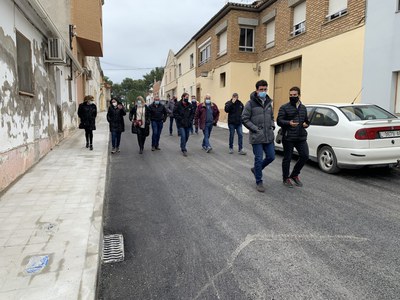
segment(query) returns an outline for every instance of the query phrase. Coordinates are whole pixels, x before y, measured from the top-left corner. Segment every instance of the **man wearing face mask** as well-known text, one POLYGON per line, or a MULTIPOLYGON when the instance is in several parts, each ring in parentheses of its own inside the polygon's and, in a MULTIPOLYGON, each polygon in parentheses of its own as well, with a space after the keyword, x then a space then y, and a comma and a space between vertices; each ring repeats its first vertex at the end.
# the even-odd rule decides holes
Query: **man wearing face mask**
POLYGON ((192 105, 189 101, 189 93, 183 93, 181 99, 177 104, 174 110, 174 117, 176 120, 177 125, 179 129, 180 135, 180 146, 183 156, 187 157, 187 149, 186 145, 188 141, 190 132, 190 128, 192 125, 195 111, 192 105))
POLYGON ((211 102, 211 98, 210 94, 206 94, 205 98, 204 103, 198 105, 195 115, 195 126, 197 126, 203 131, 204 139, 203 137, 202 147, 207 153, 211 153, 212 149, 210 142, 210 138, 213 126, 216 126, 218 121, 220 112, 216 104, 211 102))
POLYGON ((250 95, 250 99, 245 106, 242 115, 242 120, 243 124, 250 132, 249 137, 249 141, 253 148, 254 158, 254 167, 251 168, 251 172, 254 174, 256 182, 256 189, 260 192, 265 192, 265 189, 263 185, 262 173, 263 169, 271 163, 275 159, 274 140, 274 119, 272 105, 272 99, 267 94, 268 84, 265 80, 261 80, 256 83, 256 90, 250 95))
POLYGON ((289 102, 280 107, 277 119, 277 123, 282 129, 282 143, 284 151, 284 157, 282 161, 282 171, 283 183, 286 187, 293 188, 293 183, 297 186, 301 187, 303 184, 299 178, 299 174, 309 157, 309 151, 307 141, 307 133, 306 128, 309 127, 309 122, 306 107, 300 102, 300 89, 297 87, 292 87, 289 92, 289 102), (298 160, 289 176, 291 158, 292 159, 293 148, 296 148, 298 155, 298 160))
POLYGON ((161 134, 163 127, 163 123, 166 121, 167 117, 167 111, 164 105, 161 104, 159 96, 155 96, 154 99, 153 103, 149 106, 151 125, 152 131, 152 146, 151 151, 160 150, 159 143, 161 134))

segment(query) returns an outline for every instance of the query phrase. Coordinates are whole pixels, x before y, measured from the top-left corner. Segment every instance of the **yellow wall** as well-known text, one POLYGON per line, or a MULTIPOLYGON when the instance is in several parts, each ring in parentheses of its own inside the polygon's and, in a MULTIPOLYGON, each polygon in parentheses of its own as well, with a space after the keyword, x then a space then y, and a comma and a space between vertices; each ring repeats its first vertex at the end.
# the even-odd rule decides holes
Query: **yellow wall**
POLYGON ((190 69, 190 54, 196 55, 196 46, 194 42, 189 48, 182 52, 182 54, 176 58, 176 64, 178 67, 180 63, 181 65, 182 74, 178 77, 177 86, 177 96, 179 100, 184 91, 192 95, 196 95, 196 73, 195 69, 196 61, 194 61, 194 66, 190 69))
POLYGON ((302 57, 301 85, 302 99, 303 103, 320 103, 351 102, 361 90, 362 80, 364 26, 354 30, 303 48, 261 63, 261 71, 260 78, 266 79, 270 85, 269 94, 273 99, 273 91, 274 65, 290 60, 297 57, 302 57))

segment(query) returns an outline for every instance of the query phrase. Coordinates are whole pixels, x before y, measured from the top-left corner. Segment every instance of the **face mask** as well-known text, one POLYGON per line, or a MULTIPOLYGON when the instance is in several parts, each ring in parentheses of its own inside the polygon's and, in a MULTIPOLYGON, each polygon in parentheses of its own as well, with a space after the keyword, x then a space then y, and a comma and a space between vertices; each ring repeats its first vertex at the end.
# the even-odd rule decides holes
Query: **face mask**
POLYGON ((206 99, 205 102, 206 104, 210 104, 211 102, 211 100, 210 99, 206 99))
POLYGON ((265 92, 258 92, 258 96, 261 98, 266 98, 267 93, 265 92))
POLYGON ((137 105, 140 105, 138 106, 142 105, 142 102, 141 101, 137 101, 137 105))
POLYGON ((117 106, 117 102, 112 102, 112 104, 115 108, 117 106))
POLYGON ((196 99, 192 99, 191 102, 194 103, 196 102, 196 99))
POLYGON ((94 101, 89 101, 90 104, 94 104, 94 101))
POLYGON ((188 98, 184 98, 184 101, 187 103, 189 99, 188 98))
POLYGON ((296 104, 299 100, 299 97, 297 96, 292 96, 288 99, 290 99, 290 103, 292 104, 296 104))
POLYGON ((155 101, 153 102, 157 105, 159 105, 160 101, 155 101))

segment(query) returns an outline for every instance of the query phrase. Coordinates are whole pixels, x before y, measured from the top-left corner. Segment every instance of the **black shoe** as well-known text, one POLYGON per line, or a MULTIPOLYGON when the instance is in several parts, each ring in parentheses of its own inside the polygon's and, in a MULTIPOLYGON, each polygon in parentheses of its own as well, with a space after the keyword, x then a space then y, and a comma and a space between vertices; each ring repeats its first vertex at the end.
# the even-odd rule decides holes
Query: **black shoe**
POLYGON ((301 187, 303 186, 303 184, 300 180, 298 176, 292 176, 294 177, 289 177, 292 179, 296 186, 301 187))
POLYGON ((90 146, 90 150, 93 150, 93 146, 91 144, 90 146))
POLYGON ((293 185, 290 179, 288 178, 284 180, 283 181, 283 185, 289 188, 293 188, 293 185))
POLYGON ((89 148, 89 143, 86 143, 86 148, 89 148))
POLYGON ((152 146, 151 151, 155 151, 156 149, 157 148, 153 147, 152 146))
POLYGON ((140 149, 139 152, 139 154, 143 154, 143 149, 140 149))
POLYGON ((158 146, 154 148, 157 150, 161 150, 158 146))

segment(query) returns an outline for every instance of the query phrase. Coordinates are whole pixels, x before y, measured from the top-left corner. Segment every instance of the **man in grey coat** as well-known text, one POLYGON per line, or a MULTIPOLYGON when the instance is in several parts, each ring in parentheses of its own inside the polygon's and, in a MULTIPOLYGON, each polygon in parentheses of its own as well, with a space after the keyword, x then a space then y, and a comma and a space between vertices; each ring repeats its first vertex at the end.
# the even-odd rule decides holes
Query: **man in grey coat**
POLYGON ((242 120, 243 124, 250 132, 249 137, 249 141, 253 148, 254 158, 254 166, 251 170, 255 177, 256 183, 256 187, 259 192, 264 192, 265 190, 263 185, 262 174, 263 169, 275 159, 274 138, 274 120, 272 104, 272 99, 267 94, 268 84, 265 80, 261 80, 256 83, 256 90, 250 95, 250 99, 245 106, 242 115, 242 120))

